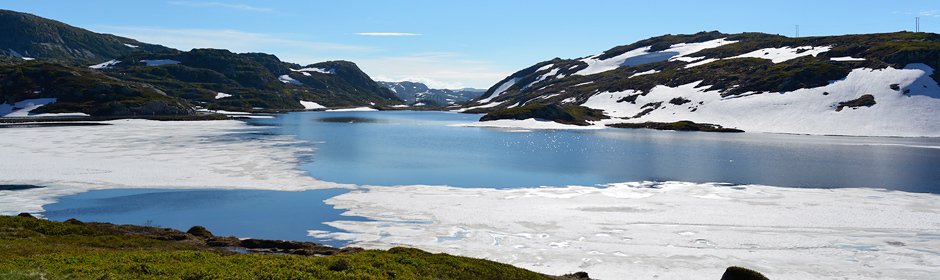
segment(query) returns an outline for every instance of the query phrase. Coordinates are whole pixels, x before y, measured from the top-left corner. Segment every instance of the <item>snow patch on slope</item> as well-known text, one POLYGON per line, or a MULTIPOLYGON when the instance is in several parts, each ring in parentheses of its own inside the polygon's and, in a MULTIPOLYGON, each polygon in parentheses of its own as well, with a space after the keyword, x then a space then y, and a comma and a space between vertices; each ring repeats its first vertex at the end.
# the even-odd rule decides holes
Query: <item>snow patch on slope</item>
POLYGON ((779 63, 805 56, 817 56, 817 55, 831 50, 831 46, 823 46, 819 47, 809 46, 803 46, 801 47, 795 47, 767 48, 736 56, 731 58, 758 58, 771 60, 774 63, 779 63))
POLYGON ((286 74, 278 77, 278 80, 282 82, 282 83, 296 85, 303 85, 301 82, 293 78, 286 74))
POLYGON ((326 107, 319 104, 315 102, 300 100, 302 101, 299 101, 302 106, 307 110, 325 109, 326 107))
POLYGON ((834 57, 829 59, 832 61, 843 61, 841 62, 850 61, 864 61, 867 59, 863 58, 845 57, 834 57))
POLYGON ((588 65, 588 67, 577 72, 573 75, 590 75, 604 72, 616 69, 625 66, 633 66, 662 61, 673 60, 689 62, 704 59, 704 57, 687 57, 687 56, 706 49, 714 48, 737 42, 722 38, 704 42, 694 43, 684 43, 676 44, 665 50, 650 52, 651 47, 644 47, 632 50, 611 58, 603 59, 597 59, 604 54, 597 55, 580 60, 588 65))
POLYGON ((28 99, 17 102, 11 105, 3 104, 4 106, 0 107, 0 117, 11 118, 33 117, 35 115, 30 115, 30 112, 42 106, 56 102, 57 98, 40 98, 36 99, 28 99))
POLYGON ((904 69, 887 68, 878 70, 863 68, 853 70, 846 78, 822 87, 805 89, 782 93, 764 93, 722 98, 719 91, 706 91, 707 86, 694 83, 677 87, 657 86, 644 96, 637 96, 635 103, 615 101, 640 93, 632 90, 621 92, 605 92, 592 96, 583 105, 591 108, 604 110, 607 115, 619 118, 630 118, 659 102, 659 108, 642 117, 628 119, 621 122, 672 122, 682 120, 716 124, 752 132, 792 133, 825 135, 830 134, 868 136, 940 136, 940 86, 929 76, 935 71, 925 64, 912 64, 904 69), (839 103, 856 99, 865 94, 872 94, 877 104, 870 107, 847 108, 837 113, 835 108, 839 103), (675 98, 682 98, 690 101, 681 105, 669 104, 675 98), (896 83, 898 90, 891 89, 896 83))
POLYGON ((335 69, 329 69, 310 67, 306 67, 308 68, 296 69, 290 69, 291 71, 296 72, 300 72, 309 77, 311 72, 316 73, 329 74, 331 75, 336 73, 335 69))
POLYGON ((105 69, 110 68, 117 64, 121 63, 121 61, 112 59, 112 60, 107 61, 102 63, 89 66, 89 68, 94 69, 105 69))
POLYGON ((519 80, 519 78, 513 78, 503 83, 498 87, 495 89, 493 94, 488 97, 478 101, 479 104, 488 103, 505 92, 519 80))
MULTIPOLYGON (((645 71, 643 72, 639 72, 632 75, 629 77, 631 78, 639 76, 647 75, 652 74, 660 73, 661 71, 654 69, 652 70, 645 71)), ((582 84, 584 84, 583 82, 582 84)), ((581 85, 580 83, 579 85, 581 85)), ((577 84, 576 86, 578 86, 577 84)))

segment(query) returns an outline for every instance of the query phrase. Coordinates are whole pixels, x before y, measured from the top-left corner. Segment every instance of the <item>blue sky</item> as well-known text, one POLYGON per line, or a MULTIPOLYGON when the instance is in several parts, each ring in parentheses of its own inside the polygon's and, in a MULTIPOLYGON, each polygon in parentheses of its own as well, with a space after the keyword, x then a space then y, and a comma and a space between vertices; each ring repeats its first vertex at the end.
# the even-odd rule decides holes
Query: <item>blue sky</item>
POLYGON ((921 16, 921 31, 940 32, 940 0, 895 0, 679 1, 662 0, 650 1, 537 1, 441 0, 359 1, 355 0, 307 1, 243 1, 159 0, 146 1, 110 0, 59 1, 45 0, 3 0, 0 8, 32 13, 98 32, 111 33, 186 50, 197 47, 273 53, 283 60, 304 64, 328 60, 351 60, 377 80, 422 80, 436 87, 488 87, 514 71, 554 57, 573 58, 598 53, 612 47, 663 34, 679 34, 710 30, 732 33, 750 31, 791 35, 796 24, 801 25, 801 36, 901 31, 913 29, 915 16, 921 16))

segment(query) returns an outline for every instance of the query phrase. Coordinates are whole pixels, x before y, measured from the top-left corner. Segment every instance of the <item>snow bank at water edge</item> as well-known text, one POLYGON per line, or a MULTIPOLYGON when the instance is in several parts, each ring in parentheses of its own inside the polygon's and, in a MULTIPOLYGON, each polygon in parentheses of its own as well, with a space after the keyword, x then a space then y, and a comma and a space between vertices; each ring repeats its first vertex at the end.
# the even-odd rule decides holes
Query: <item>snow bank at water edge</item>
POLYGON ((347 211, 344 215, 366 216, 371 221, 339 221, 326 223, 347 232, 335 233, 310 230, 310 236, 354 241, 351 246, 382 248, 405 245, 432 251, 489 259, 555 275, 582 270, 599 279, 696 279, 703 275, 720 275, 727 266, 736 265, 757 269, 772 279, 934 279, 940 266, 940 196, 869 189, 811 189, 672 182, 636 182, 597 187, 580 186, 518 189, 492 189, 425 186, 374 187, 364 191, 354 191, 326 200, 328 204, 347 211))
POLYGON ((14 191, 0 191, 0 214, 15 214, 21 212, 40 212, 42 205, 54 202, 55 197, 99 189, 122 188, 192 188, 255 189, 296 191, 310 189, 350 186, 318 181, 297 168, 301 157, 312 152, 291 137, 262 134, 264 128, 247 125, 239 121, 202 121, 170 122, 135 120, 108 121, 106 126, 23 128, 3 128, 0 140, 0 184, 25 184, 45 186, 45 188, 14 191))
POLYGON ((449 126, 470 127, 482 127, 495 128, 518 129, 550 130, 584 130, 603 129, 603 126, 583 126, 563 124, 547 120, 539 120, 532 118, 528 119, 522 120, 510 120, 506 119, 471 123, 453 124, 449 126))
POLYGON ((378 111, 380 110, 368 107, 356 107, 354 108, 347 108, 335 109, 325 110, 328 112, 359 112, 374 111, 378 111))
POLYGON ((69 113, 49 113, 35 114, 31 112, 40 107, 56 102, 57 98, 40 98, 36 99, 28 99, 17 102, 11 105, 9 104, 0 104, 0 118, 24 118, 28 117, 31 118, 54 117, 82 117, 89 116, 88 114, 75 112, 69 113))

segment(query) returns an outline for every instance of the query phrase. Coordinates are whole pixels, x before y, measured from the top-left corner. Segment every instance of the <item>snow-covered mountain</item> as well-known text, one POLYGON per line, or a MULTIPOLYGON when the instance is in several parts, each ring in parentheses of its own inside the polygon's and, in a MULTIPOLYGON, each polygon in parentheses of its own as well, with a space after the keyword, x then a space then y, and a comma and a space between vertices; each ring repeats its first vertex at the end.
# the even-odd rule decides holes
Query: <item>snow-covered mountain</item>
POLYGON ((446 106, 456 104, 460 104, 481 96, 487 90, 483 89, 466 88, 457 90, 453 89, 433 89, 422 83, 406 81, 398 82, 381 82, 380 80, 379 84, 393 91, 397 97, 403 100, 409 105, 428 106, 446 106))
POLYGON ((542 118, 583 125, 606 125, 622 123, 670 123, 685 120, 731 127, 753 132, 858 135, 911 136, 940 136, 940 89, 935 71, 940 65, 940 34, 907 32, 821 37, 793 38, 758 33, 724 34, 716 31, 688 35, 665 35, 614 48, 599 54, 576 59, 552 59, 519 71, 499 82, 463 109, 467 112, 488 113, 484 120, 542 118))

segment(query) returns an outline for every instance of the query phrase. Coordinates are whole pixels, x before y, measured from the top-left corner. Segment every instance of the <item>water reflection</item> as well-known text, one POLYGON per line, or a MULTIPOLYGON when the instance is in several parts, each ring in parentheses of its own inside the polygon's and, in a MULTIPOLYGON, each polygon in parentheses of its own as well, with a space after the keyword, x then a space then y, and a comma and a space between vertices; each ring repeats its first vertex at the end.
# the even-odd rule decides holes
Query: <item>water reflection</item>
POLYGON ((282 115, 275 119, 259 119, 252 122, 276 125, 272 132, 298 137, 309 142, 316 151, 312 161, 300 167, 316 178, 333 182, 376 185, 411 185, 418 184, 500 188, 576 185, 592 185, 626 181, 665 180, 700 182, 721 182, 796 187, 871 187, 920 192, 940 192, 940 174, 935 167, 940 165, 940 138, 870 138, 747 133, 731 134, 642 130, 548 131, 511 132, 495 129, 448 126, 452 124, 475 121, 480 116, 444 112, 303 112, 282 115))

